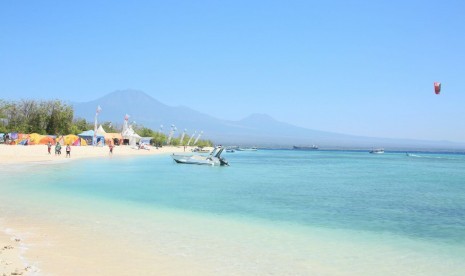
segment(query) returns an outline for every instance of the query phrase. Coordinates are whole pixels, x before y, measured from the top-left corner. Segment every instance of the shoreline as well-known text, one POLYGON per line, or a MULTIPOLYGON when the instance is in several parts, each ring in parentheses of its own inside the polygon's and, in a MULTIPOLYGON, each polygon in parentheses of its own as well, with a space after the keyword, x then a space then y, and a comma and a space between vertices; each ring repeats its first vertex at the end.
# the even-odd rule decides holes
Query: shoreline
POLYGON ((4 274, 1 275, 21 275, 29 273, 35 273, 40 271, 38 269, 30 265, 24 257, 24 252, 28 249, 22 240, 22 239, 18 237, 14 231, 10 228, 5 228, 0 230, 0 272, 4 274))
POLYGON ((149 145, 149 150, 141 149, 134 149, 129 146, 116 146, 113 151, 112 155, 109 154, 109 147, 75 146, 71 147, 71 158, 66 158, 65 150, 62 150, 62 154, 57 156, 54 153, 50 154, 47 153, 47 146, 43 145, 32 145, 28 146, 16 145, 0 145, 0 165, 10 165, 38 163, 43 164, 51 164, 61 162, 67 162, 75 160, 91 158, 95 159, 102 158, 110 158, 131 157, 157 155, 162 154, 185 153, 192 153, 193 146, 186 147, 185 152, 183 147, 166 146, 158 149, 149 145))
MULTIPOLYGON (((43 260, 47 264, 53 263, 50 247, 50 239, 54 237, 66 236, 53 229, 62 229, 56 225, 51 225, 29 218, 1 214, 0 219, 0 275, 34 275, 41 274, 42 269, 41 264, 43 260)), ((161 148, 149 147, 150 150, 134 149, 129 146, 118 146, 114 148, 113 155, 109 155, 109 147, 94 147, 88 146, 71 148, 71 158, 66 158, 64 150, 60 156, 55 156, 52 149, 52 154, 48 154, 46 145, 31 145, 27 146, 15 145, 0 145, 0 165, 5 169, 23 165, 51 165, 79 160, 90 159, 98 160, 98 159, 138 157, 142 156, 165 155, 176 153, 190 153, 194 147, 181 147, 166 146, 161 148)), ((76 272, 75 268, 56 267, 52 266, 48 272, 58 271, 76 272)), ((173 270, 178 262, 171 260, 169 265, 173 270)), ((80 272, 87 273, 98 272, 97 267, 96 270, 84 270, 80 272)), ((72 233, 84 234, 78 229, 73 229, 72 233)), ((73 237, 66 237, 63 241, 73 240, 73 237)), ((163 256, 157 256, 157 259, 168 259, 163 256)), ((23 168, 19 167, 17 173, 21 173, 23 168)), ((54 247, 65 246, 58 243, 54 247)), ((129 248, 121 248, 122 251, 129 248)), ((118 271, 109 271, 113 273, 118 271)))

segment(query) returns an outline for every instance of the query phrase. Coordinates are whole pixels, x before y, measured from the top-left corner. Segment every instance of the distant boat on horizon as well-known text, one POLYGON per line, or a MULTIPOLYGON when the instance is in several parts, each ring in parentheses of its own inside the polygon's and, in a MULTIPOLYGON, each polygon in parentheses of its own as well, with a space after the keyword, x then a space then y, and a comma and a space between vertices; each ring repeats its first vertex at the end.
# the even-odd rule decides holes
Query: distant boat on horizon
POLYGON ((235 150, 240 151, 256 151, 258 150, 257 147, 252 147, 250 148, 238 148, 235 150))
POLYGON ((318 150, 319 147, 317 145, 313 145, 311 146, 293 146, 293 149, 296 150, 318 150))
POLYGON ((375 154, 382 154, 384 153, 384 149, 382 148, 375 148, 377 149, 373 149, 368 153, 375 154))

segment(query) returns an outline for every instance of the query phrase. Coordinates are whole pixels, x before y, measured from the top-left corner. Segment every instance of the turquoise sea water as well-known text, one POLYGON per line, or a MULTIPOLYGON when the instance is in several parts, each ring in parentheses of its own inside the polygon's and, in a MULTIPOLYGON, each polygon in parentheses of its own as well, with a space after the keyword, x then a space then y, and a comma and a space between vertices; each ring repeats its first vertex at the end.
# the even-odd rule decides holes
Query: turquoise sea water
POLYGON ((403 153, 386 153, 382 155, 372 155, 365 152, 262 150, 255 152, 237 152, 223 155, 230 161, 231 167, 214 167, 174 164, 169 156, 155 156, 133 159, 121 159, 83 160, 50 166, 38 165, 11 168, 1 171, 4 180, 0 197, 3 202, 9 201, 15 195, 21 194, 24 202, 12 204, 1 211, 8 213, 31 212, 35 215, 71 222, 77 219, 69 213, 86 214, 78 217, 85 223, 86 216, 98 216, 110 228, 118 228, 122 235, 129 238, 135 230, 139 235, 133 237, 157 235, 153 239, 158 251, 169 254, 178 250, 172 244, 182 242, 186 246, 181 251, 188 256, 199 256, 198 250, 202 249, 205 262, 217 263, 230 274, 259 274, 280 273, 300 275, 310 274, 335 275, 434 275, 464 275, 465 247, 465 155, 420 153, 408 157, 403 153), (229 252, 231 247, 238 249, 233 253, 229 252), (164 237, 164 243, 155 240, 164 237), (259 259, 249 263, 251 258, 259 259))

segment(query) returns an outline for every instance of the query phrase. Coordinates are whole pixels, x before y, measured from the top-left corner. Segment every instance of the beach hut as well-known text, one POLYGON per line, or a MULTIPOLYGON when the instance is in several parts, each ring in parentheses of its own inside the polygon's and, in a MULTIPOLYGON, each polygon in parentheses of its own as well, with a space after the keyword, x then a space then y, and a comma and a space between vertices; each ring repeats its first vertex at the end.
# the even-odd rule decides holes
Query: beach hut
POLYGON ((122 133, 106 133, 105 136, 105 140, 107 144, 112 143, 114 145, 120 145, 122 142, 123 138, 121 134, 122 133))

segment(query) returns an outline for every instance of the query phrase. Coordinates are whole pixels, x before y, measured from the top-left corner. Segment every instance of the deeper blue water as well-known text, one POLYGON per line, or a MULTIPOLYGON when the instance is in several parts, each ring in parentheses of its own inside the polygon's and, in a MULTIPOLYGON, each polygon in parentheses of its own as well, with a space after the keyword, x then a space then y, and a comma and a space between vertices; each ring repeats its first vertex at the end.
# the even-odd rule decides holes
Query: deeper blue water
POLYGON ((465 251, 465 155, 449 154, 417 153, 413 156, 407 156, 403 153, 389 153, 374 155, 363 152, 268 150, 260 150, 256 152, 240 152, 223 154, 230 163, 231 167, 214 167, 176 164, 167 156, 153 156, 135 159, 121 158, 94 160, 84 160, 56 165, 28 168, 28 173, 4 172, 15 185, 3 187, 5 194, 42 195, 45 201, 48 196, 87 199, 91 201, 110 202, 124 206, 136 205, 147 210, 173 210, 212 215, 232 220, 250 220, 266 222, 269 226, 275 224, 342 231, 370 233, 374 235, 388 235, 415 241, 424 241, 440 246, 459 248, 462 255, 465 251))

